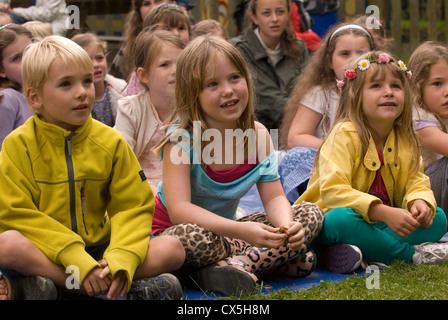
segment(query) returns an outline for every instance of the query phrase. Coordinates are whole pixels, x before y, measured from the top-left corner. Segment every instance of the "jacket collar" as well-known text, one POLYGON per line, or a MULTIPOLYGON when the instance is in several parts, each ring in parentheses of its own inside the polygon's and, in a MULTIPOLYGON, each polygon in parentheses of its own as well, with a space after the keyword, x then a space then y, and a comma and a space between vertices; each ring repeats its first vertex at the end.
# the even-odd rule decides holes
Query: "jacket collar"
MULTIPOLYGON (((42 119, 36 113, 34 116, 34 121, 40 133, 44 135, 53 143, 58 146, 65 146, 65 139, 70 136, 73 132, 63 129, 62 127, 46 122, 42 119)), ((91 114, 86 122, 79 128, 74 132, 72 140, 74 143, 79 142, 85 139, 89 135, 92 125, 92 119, 91 114)))
MULTIPOLYGON (((254 29, 251 29, 247 30, 245 35, 248 41, 249 47, 254 48, 254 50, 252 50, 253 55, 256 60, 260 60, 266 58, 266 59, 269 57, 260 41, 260 40, 256 34, 254 29)), ((284 41, 280 41, 280 46, 282 55, 284 56, 287 51, 285 46, 284 41)))
MULTIPOLYGON (((396 129, 393 129, 387 138, 383 152, 383 161, 385 165, 391 165, 395 164, 395 157, 397 145, 397 138, 396 129)), ((369 146, 366 154, 364 158, 364 164, 366 168, 373 171, 377 171, 381 167, 381 163, 378 154, 375 143, 371 135, 370 134, 369 146)))

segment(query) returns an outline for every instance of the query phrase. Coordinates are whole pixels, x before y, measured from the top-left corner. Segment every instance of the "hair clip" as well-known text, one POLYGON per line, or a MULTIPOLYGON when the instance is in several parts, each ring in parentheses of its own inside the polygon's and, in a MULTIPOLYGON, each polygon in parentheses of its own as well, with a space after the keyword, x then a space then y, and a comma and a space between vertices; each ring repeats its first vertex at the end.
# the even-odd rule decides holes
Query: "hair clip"
POLYGON ((10 24, 6 24, 0 27, 0 31, 1 30, 7 27, 12 26, 17 24, 13 23, 8 23, 10 24))

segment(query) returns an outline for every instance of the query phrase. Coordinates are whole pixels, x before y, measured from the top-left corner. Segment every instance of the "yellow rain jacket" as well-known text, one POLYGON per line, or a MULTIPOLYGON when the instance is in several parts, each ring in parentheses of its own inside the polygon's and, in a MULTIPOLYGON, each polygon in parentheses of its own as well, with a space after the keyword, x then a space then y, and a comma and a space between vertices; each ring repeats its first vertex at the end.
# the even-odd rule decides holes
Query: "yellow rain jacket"
POLYGON ((416 159, 415 155, 411 153, 408 141, 401 131, 392 130, 387 139, 383 153, 384 164, 382 168, 373 138, 371 137, 366 155, 361 154, 361 141, 353 123, 349 122, 344 122, 336 125, 334 129, 329 134, 320 151, 319 162, 319 169, 311 175, 307 191, 300 196, 296 203, 307 201, 315 203, 325 211, 340 207, 351 208, 362 216, 367 222, 372 223, 368 216, 369 207, 375 203, 382 203, 380 199, 368 193, 376 175, 377 170, 381 169, 381 173, 390 201, 390 206, 401 208, 409 210, 415 200, 421 199, 427 202, 435 214, 436 204, 433 193, 430 188, 429 178, 424 174, 421 159, 416 159), (417 173, 411 174, 413 161, 420 161, 420 168, 417 173))
POLYGON ((125 271, 130 285, 136 268, 144 261, 147 252, 154 208, 154 198, 149 185, 145 179, 137 160, 125 139, 115 130, 89 117, 85 124, 75 132, 67 131, 60 127, 43 121, 35 114, 5 139, 0 157, 0 233, 9 230, 17 230, 45 253, 47 257, 55 263, 65 267, 72 265, 79 267, 79 280, 81 285, 89 271, 100 265, 85 251, 85 247, 109 244, 104 255, 113 276, 120 270, 125 271))

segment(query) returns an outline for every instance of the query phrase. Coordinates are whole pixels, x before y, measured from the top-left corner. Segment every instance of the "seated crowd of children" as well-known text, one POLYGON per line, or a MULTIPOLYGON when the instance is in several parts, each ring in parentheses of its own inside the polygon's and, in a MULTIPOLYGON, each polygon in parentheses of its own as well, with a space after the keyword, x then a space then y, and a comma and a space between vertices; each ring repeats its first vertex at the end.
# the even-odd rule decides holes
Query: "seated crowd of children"
POLYGON ((448 244, 440 241, 447 231, 448 182, 448 45, 426 41, 413 52, 407 65, 390 52, 384 30, 366 28, 366 16, 333 26, 315 49, 311 51, 295 33, 290 20, 289 0, 250 0, 247 12, 250 23, 246 31, 231 40, 220 24, 212 19, 194 23, 185 9, 169 1, 134 1, 126 31, 127 39, 109 67, 105 43, 92 33, 79 33, 70 38, 39 31, 30 26, 7 23, 0 30, 0 299, 68 299, 85 295, 105 299, 182 299, 185 281, 192 278, 201 289, 234 296, 251 293, 266 275, 306 277, 318 266, 336 273, 349 273, 370 263, 385 267, 399 260, 409 263, 434 263, 448 261, 448 244), (245 214, 238 204, 255 184, 264 212, 245 214))

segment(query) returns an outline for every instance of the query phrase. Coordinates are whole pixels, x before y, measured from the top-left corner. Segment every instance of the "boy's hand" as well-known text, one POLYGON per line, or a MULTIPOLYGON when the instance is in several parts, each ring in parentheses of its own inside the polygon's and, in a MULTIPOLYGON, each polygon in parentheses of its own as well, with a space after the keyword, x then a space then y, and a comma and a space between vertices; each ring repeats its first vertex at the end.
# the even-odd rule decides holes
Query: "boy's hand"
MULTIPOLYGON (((128 284, 127 277, 124 271, 118 271, 113 280, 110 286, 109 290, 107 294, 107 299, 110 300, 115 300, 118 296, 122 297, 126 294, 128 286, 128 284)), ((107 266, 105 269, 109 269, 107 266)))
POLYGON ((111 281, 110 277, 104 276, 106 277, 100 277, 104 269, 101 267, 97 267, 92 269, 86 277, 83 282, 83 287, 87 295, 92 296, 96 296, 104 294, 108 291, 110 284, 111 286, 111 281))
POLYGON ((107 260, 99 261, 100 265, 104 268, 99 275, 99 279, 109 279, 109 285, 106 298, 109 300, 115 300, 118 296, 122 297, 127 293, 128 283, 126 275, 124 271, 118 271, 116 275, 112 281, 110 281, 111 278, 110 269, 107 264, 107 260))

